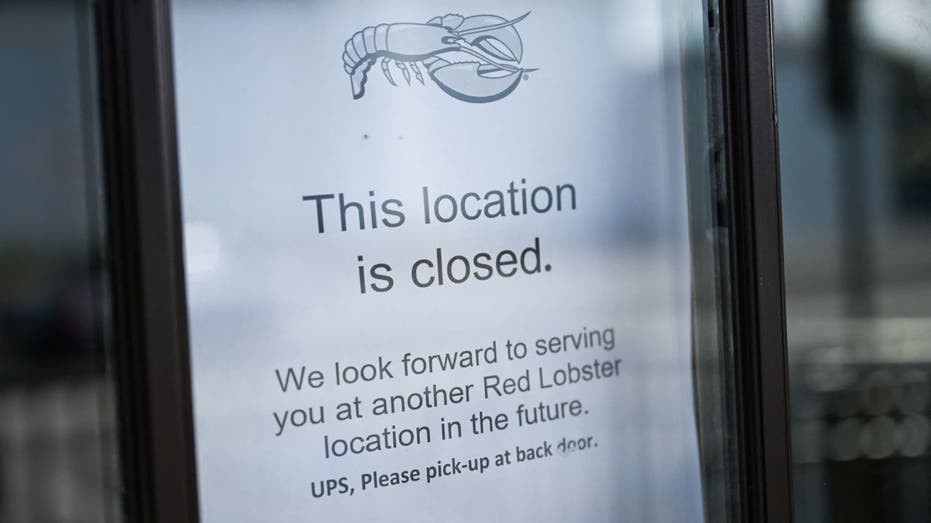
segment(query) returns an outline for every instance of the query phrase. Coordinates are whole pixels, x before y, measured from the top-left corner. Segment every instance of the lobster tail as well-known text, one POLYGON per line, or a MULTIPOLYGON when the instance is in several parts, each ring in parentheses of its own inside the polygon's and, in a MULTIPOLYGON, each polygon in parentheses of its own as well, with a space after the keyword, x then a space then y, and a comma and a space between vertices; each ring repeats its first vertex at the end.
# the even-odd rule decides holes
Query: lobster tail
POLYGON ((358 31, 345 42, 342 57, 344 70, 350 75, 352 90, 354 99, 360 99, 364 94, 368 71, 375 62, 378 56, 382 55, 387 49, 387 42, 388 24, 381 24, 377 26, 370 26, 358 31))
POLYGON ((350 73, 350 77, 353 95, 353 99, 359 99, 365 94, 365 85, 367 81, 367 74, 374 60, 365 62, 350 73))
POLYGON ((367 63, 371 62, 377 56, 387 51, 387 37, 389 24, 381 24, 377 26, 370 26, 358 31, 345 42, 342 58, 346 72, 350 74, 367 63))

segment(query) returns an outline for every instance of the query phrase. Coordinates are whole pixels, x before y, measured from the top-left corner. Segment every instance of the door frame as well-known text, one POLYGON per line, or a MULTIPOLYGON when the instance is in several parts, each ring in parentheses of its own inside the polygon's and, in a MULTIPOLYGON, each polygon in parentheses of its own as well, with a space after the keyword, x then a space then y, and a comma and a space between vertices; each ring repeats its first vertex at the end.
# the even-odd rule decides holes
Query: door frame
POLYGON ((160 0, 102 0, 96 5, 106 187, 106 197, 115 344, 124 513, 128 521, 147 523, 181 523, 198 521, 198 509, 185 280, 183 264, 182 224, 178 173, 169 4, 160 0))
POLYGON ((788 370, 778 133, 773 41, 773 16, 771 0, 721 0, 725 141, 730 227, 734 333, 737 376, 737 401, 740 432, 739 455, 744 483, 744 521, 793 522, 791 446, 789 419, 788 370))

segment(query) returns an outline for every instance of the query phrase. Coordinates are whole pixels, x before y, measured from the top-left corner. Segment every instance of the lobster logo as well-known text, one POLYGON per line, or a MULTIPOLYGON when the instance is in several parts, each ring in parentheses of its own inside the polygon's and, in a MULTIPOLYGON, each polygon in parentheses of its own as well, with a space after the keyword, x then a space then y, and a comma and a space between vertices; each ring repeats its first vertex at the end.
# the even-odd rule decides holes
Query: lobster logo
POLYGON ((522 41, 515 25, 528 16, 529 12, 511 21, 495 15, 478 15, 466 17, 456 14, 434 17, 426 23, 393 23, 367 27, 355 33, 345 44, 342 56, 345 71, 350 75, 353 97, 358 100, 364 95, 368 71, 379 59, 382 72, 391 86, 397 86, 391 72, 391 64, 396 67, 410 86, 412 74, 423 85, 425 80, 419 64, 426 68, 427 74, 446 93, 464 102, 481 103, 496 101, 510 94, 529 73, 538 69, 527 69, 520 66, 523 50, 522 41))

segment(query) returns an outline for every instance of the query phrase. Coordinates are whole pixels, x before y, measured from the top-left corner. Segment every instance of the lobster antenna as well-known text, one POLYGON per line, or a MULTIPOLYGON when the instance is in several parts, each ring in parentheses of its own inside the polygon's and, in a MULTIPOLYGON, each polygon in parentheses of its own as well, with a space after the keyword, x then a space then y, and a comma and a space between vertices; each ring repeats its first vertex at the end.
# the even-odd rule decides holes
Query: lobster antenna
POLYGON ((458 36, 473 34, 479 32, 488 31, 510 26, 517 24, 531 14, 531 11, 528 12, 515 19, 496 24, 468 29, 457 33, 458 36))

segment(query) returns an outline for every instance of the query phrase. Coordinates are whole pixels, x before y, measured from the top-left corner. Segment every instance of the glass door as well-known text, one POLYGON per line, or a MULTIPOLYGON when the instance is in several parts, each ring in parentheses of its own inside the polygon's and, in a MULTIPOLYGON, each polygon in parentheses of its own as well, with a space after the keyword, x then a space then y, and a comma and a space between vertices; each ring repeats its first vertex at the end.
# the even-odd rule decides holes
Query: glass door
POLYGON ((172 4, 175 85, 200 513, 203 521, 301 521, 311 512, 321 519, 443 520, 580 521, 704 521, 704 492, 733 499, 735 484, 725 473, 704 481, 701 448, 725 451, 723 439, 733 424, 726 380, 703 390, 715 423, 706 422, 695 402, 702 371, 720 358, 728 333, 716 331, 717 301, 695 301, 698 292, 722 291, 713 258, 697 279, 693 259, 719 231, 697 222, 710 202, 699 201, 690 222, 689 189, 707 191, 712 166, 688 155, 687 145, 710 146, 709 99, 685 100, 684 84, 699 98, 704 87, 708 44, 700 26, 702 5, 673 2, 503 2, 439 8, 431 2, 230 4, 180 0, 172 4))
POLYGON ((122 221, 114 250, 126 256, 115 293, 134 364, 124 376, 136 479, 128 509, 156 521, 452 520, 579 521, 788 521, 790 516, 778 189, 772 83, 767 6, 750 3, 603 0, 466 3, 440 8, 430 2, 221 2, 182 0, 108 6, 116 105, 111 122, 121 173, 110 178, 111 204, 122 221))

